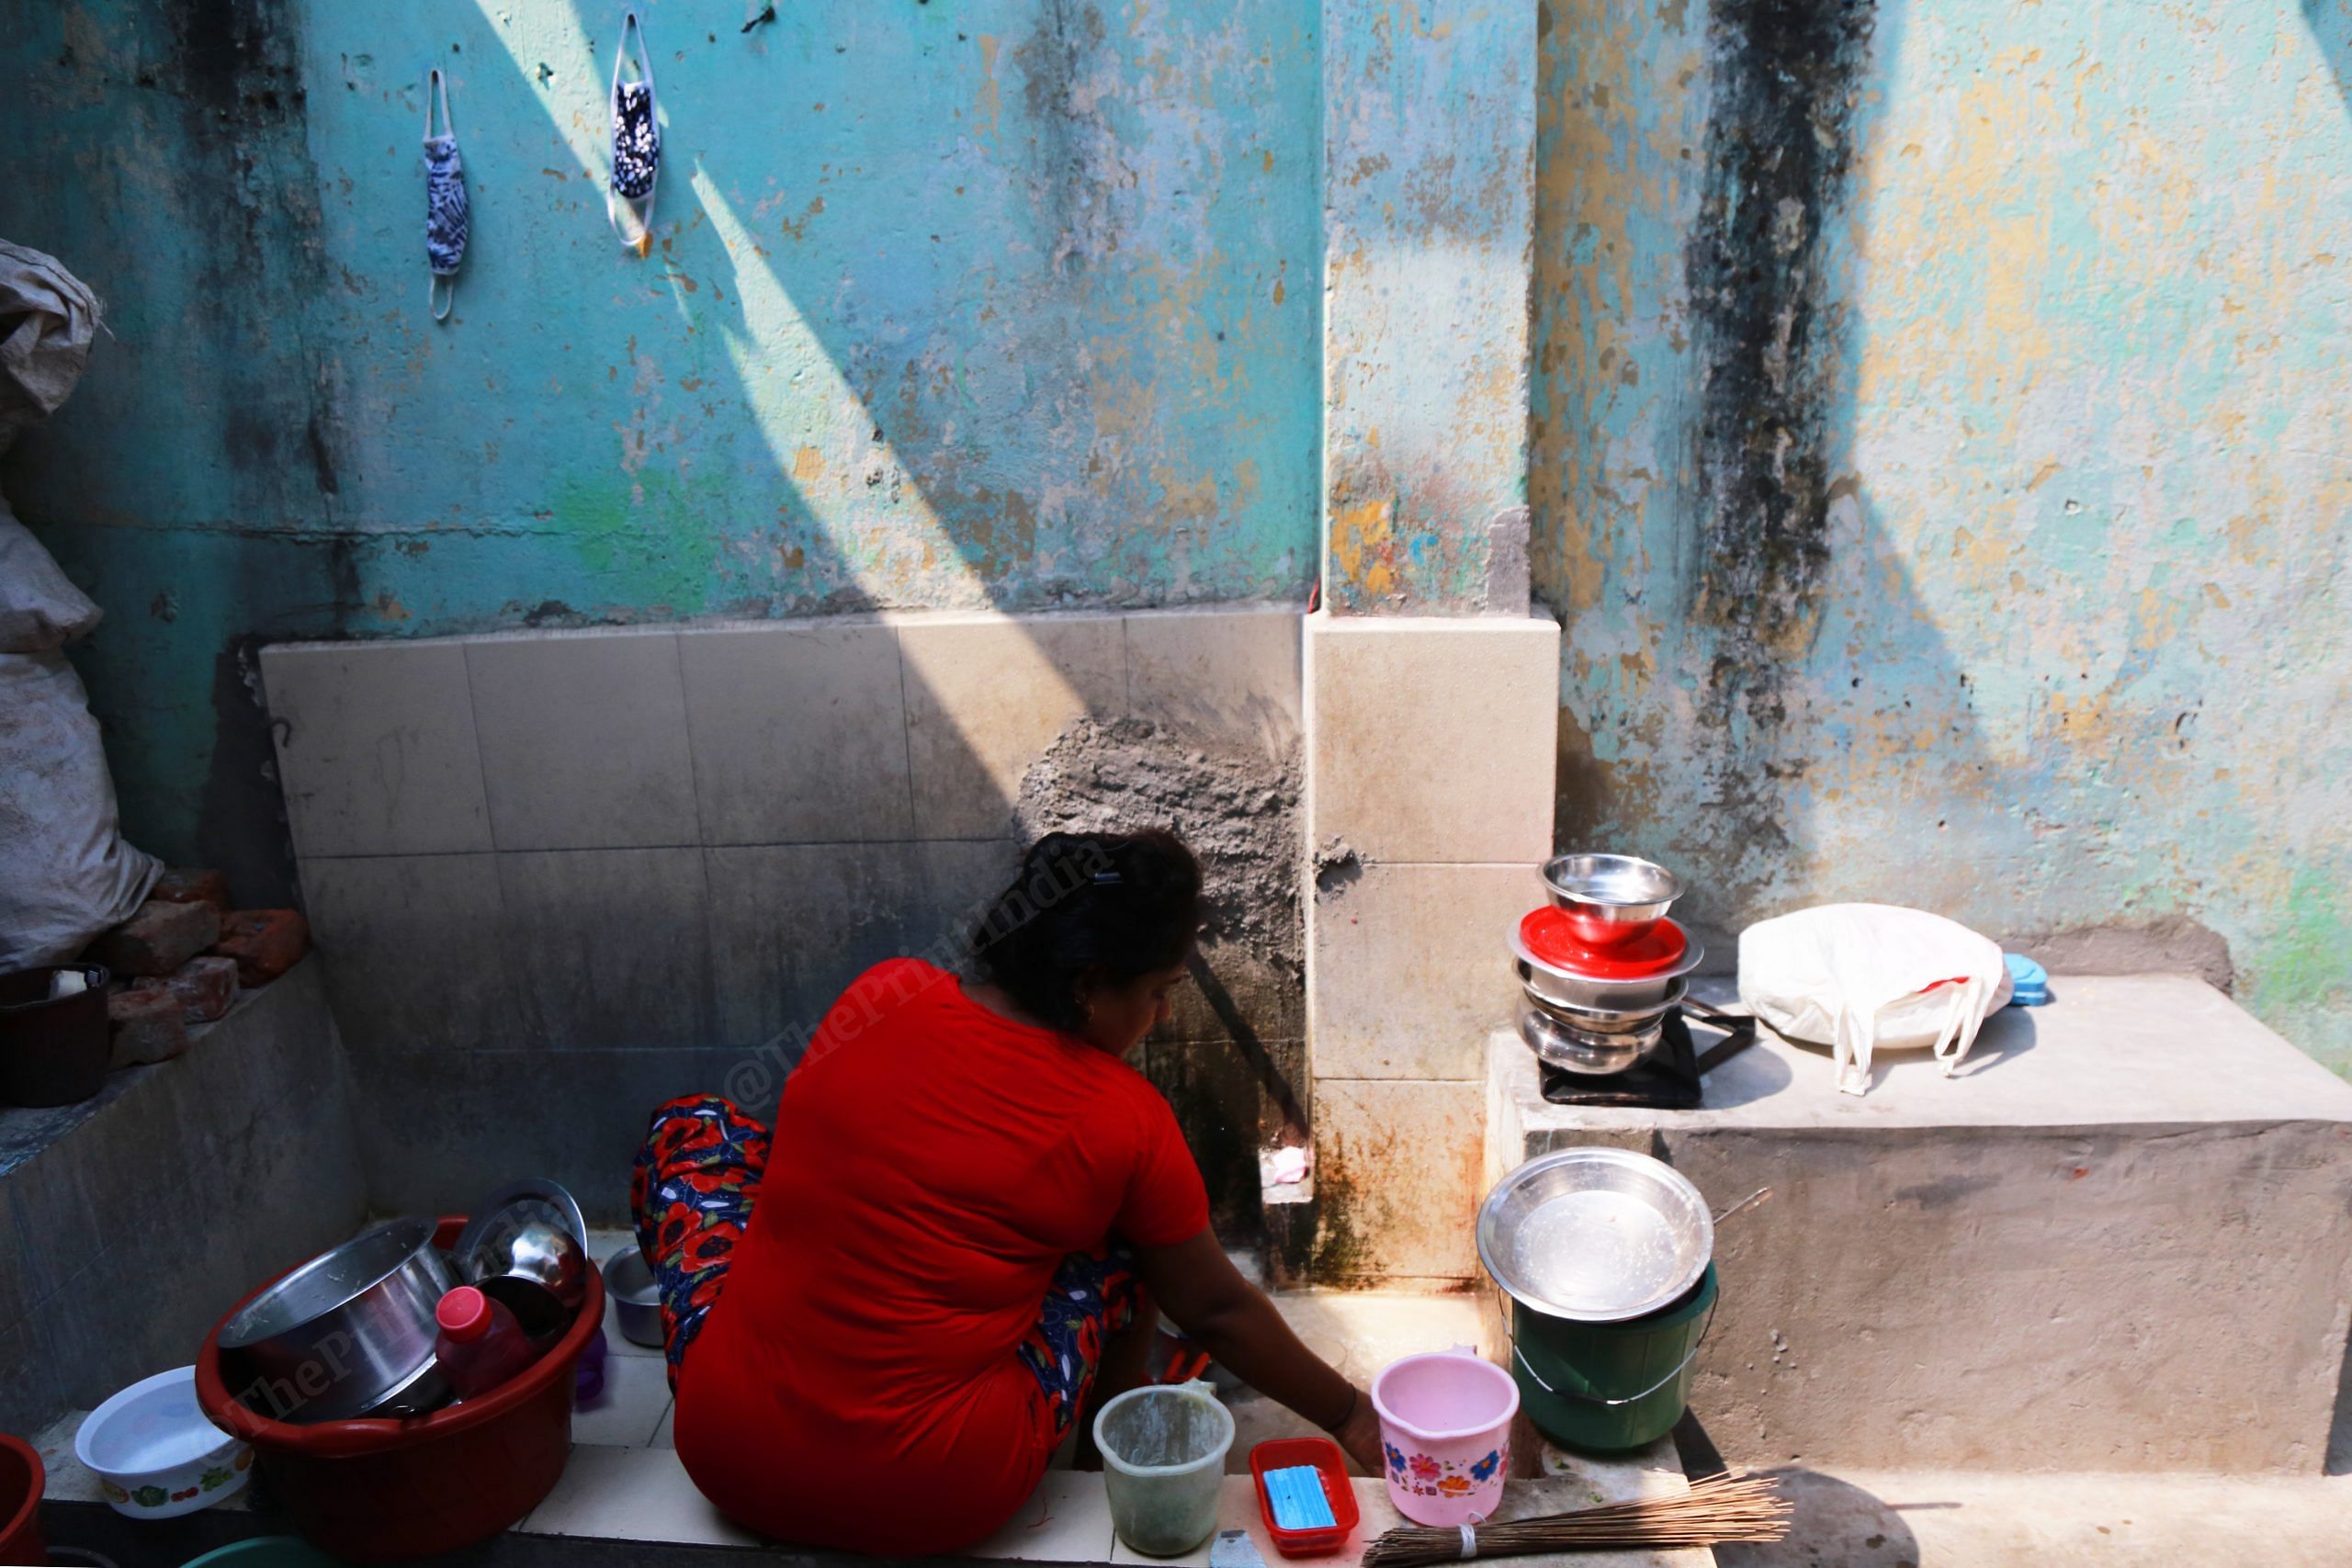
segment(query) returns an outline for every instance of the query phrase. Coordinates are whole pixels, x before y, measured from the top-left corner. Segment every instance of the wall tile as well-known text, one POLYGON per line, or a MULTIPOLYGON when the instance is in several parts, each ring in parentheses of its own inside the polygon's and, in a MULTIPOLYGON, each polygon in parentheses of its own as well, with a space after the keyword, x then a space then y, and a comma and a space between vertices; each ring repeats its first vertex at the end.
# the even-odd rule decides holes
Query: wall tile
POLYGON ((1301 734, 1301 614, 1288 609, 1272 607, 1236 611, 1179 611, 1138 613, 1125 618, 1128 711, 1157 723, 1182 723, 1216 736, 1255 741, 1271 758, 1286 756, 1301 734))
POLYGON ((320 951, 343 1040, 355 1052, 411 1052, 468 1048, 514 1048, 523 1039, 523 1017, 507 956, 520 934, 506 918, 495 856, 473 854, 304 860, 301 881, 313 938, 320 951))
POLYGON ((1125 710, 1124 626, 1118 616, 1072 615, 1029 617, 905 617, 898 622, 906 674, 906 702, 917 836, 927 839, 1002 837, 1011 808, 1024 772, 1068 726, 1085 714, 1114 717, 1125 710))
POLYGON ((897 631, 885 624, 819 621, 682 630, 679 638, 696 791, 706 844, 795 843, 906 839, 913 830, 897 631))
POLYGON ((713 962, 719 1038, 728 1043, 751 1047, 781 1033, 789 1034, 794 1055, 848 983, 871 964, 906 952, 908 927, 924 903, 921 863, 915 845, 886 844, 715 847, 707 851, 713 962))
POLYGON ((1390 1277, 1469 1279, 1477 1273, 1474 1232, 1483 1142, 1483 1085, 1477 1083, 1325 1079, 1316 1082, 1317 1185, 1322 1225, 1310 1268, 1315 1283, 1342 1283, 1390 1277))
POLYGON ((1312 1039, 1317 1077, 1471 1079, 1484 1076, 1486 1037, 1496 1028, 1509 1026, 1518 991, 1507 937, 1514 920, 1544 901, 1544 889, 1532 865, 1374 865, 1317 895, 1313 931, 1312 1039))
POLYGON ((956 968, 966 960, 970 934, 994 898, 1010 884, 1019 866, 1022 845, 1010 840, 932 840, 916 845, 922 891, 919 908, 911 913, 906 931, 908 953, 944 968, 956 968))
POLYGON ((265 648, 260 656, 266 694, 275 726, 277 751, 291 834, 298 855, 368 855, 488 850, 492 840, 462 643, 296 644, 265 648))
POLYGON ((1369 862, 1541 863, 1551 844, 1558 699, 1559 628, 1547 619, 1337 617, 1327 614, 1307 617, 1305 665, 1313 715, 1309 742, 1309 840, 1317 844, 1337 836, 1369 862))
POLYGON ((469 1050, 401 1055, 360 1055, 351 1062, 352 1092, 369 1202, 379 1212, 462 1213, 490 1188, 526 1174, 558 1180, 574 1194, 592 1225, 626 1226, 631 1167, 655 1108, 672 1098, 698 1093, 729 1093, 762 1121, 772 1116, 781 1077, 761 1071, 748 1053, 727 1049, 588 1049, 554 1052, 537 1050, 469 1050))
POLYGON ((673 632, 615 631, 476 639, 465 643, 492 829, 500 850, 530 850, 691 845, 700 840, 676 636, 673 632))
POLYGON ((716 1043, 704 851, 685 848, 506 853, 497 857, 501 895, 507 923, 507 961, 516 979, 525 1038, 529 1044, 561 1051, 590 1047, 677 1046, 716 1043))

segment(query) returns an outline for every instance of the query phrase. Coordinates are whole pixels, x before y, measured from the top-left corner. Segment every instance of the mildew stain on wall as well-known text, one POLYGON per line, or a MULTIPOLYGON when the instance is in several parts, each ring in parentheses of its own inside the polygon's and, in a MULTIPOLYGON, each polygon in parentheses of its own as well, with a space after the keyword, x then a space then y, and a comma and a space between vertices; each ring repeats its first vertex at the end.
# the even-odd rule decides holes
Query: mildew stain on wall
POLYGON ((2352 760, 2352 663, 2340 633, 2352 482, 2334 455, 2352 402, 2352 299, 2340 263, 2352 250, 2352 17, 2335 0, 2298 7, 1834 5, 1827 0, 1546 0, 1538 113, 1536 377, 1531 398, 1536 585, 1565 622, 1560 833, 1665 858, 1694 883, 1693 916, 1720 929, 1815 901, 1871 897, 1940 909, 1998 937, 2139 929, 2146 941, 2070 947, 2129 956, 2210 970, 2217 932, 2241 999, 2322 1059, 2352 1069, 2352 951, 2341 943, 2352 843, 2333 781, 2352 760))

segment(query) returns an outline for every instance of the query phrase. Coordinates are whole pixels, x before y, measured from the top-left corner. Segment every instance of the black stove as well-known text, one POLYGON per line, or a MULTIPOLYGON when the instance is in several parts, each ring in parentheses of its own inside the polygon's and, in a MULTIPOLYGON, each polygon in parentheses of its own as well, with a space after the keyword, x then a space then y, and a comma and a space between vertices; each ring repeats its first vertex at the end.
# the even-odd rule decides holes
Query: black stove
POLYGON ((1695 1003, 1684 1003, 1663 1014, 1660 1043, 1634 1066, 1613 1074, 1578 1074, 1539 1061, 1542 1097, 1554 1104, 1684 1110, 1700 1108, 1703 1102, 1702 1080, 1706 1072, 1755 1043, 1754 1020, 1721 1013, 1695 1003), (1721 1032, 1724 1037, 1702 1054, 1697 1052, 1686 1011, 1705 1027, 1721 1032))

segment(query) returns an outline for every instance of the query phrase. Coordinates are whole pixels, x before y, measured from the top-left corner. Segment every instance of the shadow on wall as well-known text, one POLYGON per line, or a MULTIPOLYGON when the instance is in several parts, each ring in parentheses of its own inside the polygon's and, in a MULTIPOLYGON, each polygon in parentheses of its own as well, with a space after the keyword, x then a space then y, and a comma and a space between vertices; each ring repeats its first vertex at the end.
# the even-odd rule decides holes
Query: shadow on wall
POLYGON ((1315 567, 1317 456, 1314 290, 1279 287, 1314 257, 1313 160, 1312 3, 1130 16, 1078 0, 1033 0, 975 18, 941 6, 791 11, 748 33, 665 0, 646 10, 670 129, 653 258, 628 259, 605 231, 602 99, 620 8, 534 0, 490 7, 97 4, 42 13, 0 48, 35 106, 20 179, 0 195, 0 231, 60 254, 109 296, 116 335, 57 429, 17 448, 8 477, 23 513, 113 615, 81 658, 108 728, 130 833, 169 857, 226 859, 252 897, 283 897, 288 870, 266 813, 267 739, 251 695, 250 642, 902 607, 1102 607, 1303 596, 1315 567), (451 325, 426 321, 417 227, 423 75, 436 62, 449 70, 475 223, 451 325), (187 672, 220 657, 212 700, 187 672))
MULTIPOLYGON (((672 0, 645 6, 670 129, 650 258, 628 257, 605 230, 602 101, 619 10, 547 0, 465 8, 240 4, 208 6, 89 6, 40 15, 0 55, 24 66, 40 141, 0 201, 0 232, 57 253, 113 298, 116 338, 55 428, 18 447, 8 476, 28 518, 110 616, 81 660, 103 713, 132 835, 178 857, 225 861, 242 898, 277 902, 294 892, 250 650, 254 642, 931 607, 1039 609, 1301 597, 1314 568, 1317 432, 1313 290, 1275 287, 1312 255, 1313 77, 1285 74, 1313 40, 1311 3, 1146 18, 1053 0, 1000 12, 1001 39, 935 6, 794 13, 742 36, 672 0), (426 67, 447 67, 475 220, 452 323, 424 317, 416 143, 426 67)), ((755 977, 689 972, 673 1025, 566 1065, 492 1032, 489 1050, 386 1054, 420 1125, 439 1120, 435 1092, 466 1089, 483 1127, 512 1103, 577 1102, 605 1137, 614 1111, 723 1077, 736 1050, 689 1024, 755 977)), ((846 874, 836 982, 876 956, 928 943, 1010 864, 1014 770, 956 730, 947 701, 928 701, 941 769, 977 781, 956 814, 972 886, 931 908, 885 910, 899 885, 846 874)), ((573 921, 630 932, 656 917, 616 858, 613 875, 578 874, 573 921)), ((1115 718, 1123 703, 1036 636, 1024 675, 1071 712, 1115 718)), ((936 681, 998 674, 907 667, 907 702, 924 706, 936 681)), ((712 897, 707 854, 692 861, 696 908, 712 897)))
MULTIPOLYGON (((1040 592, 1091 597, 1085 579, 1051 576, 1093 560, 1069 517, 1136 484, 1134 433, 1163 420, 1182 426, 1236 400, 1215 311, 1199 308, 1218 256, 1214 218, 1196 233, 1124 162, 1136 145, 1207 133, 1178 114, 1185 96, 1170 86, 1124 96, 1098 10, 1054 3, 1008 55, 1024 83, 1032 175, 1014 243, 995 224, 960 222, 944 187, 925 234, 887 217, 866 244, 805 246, 803 235, 827 210, 821 193, 781 220, 782 243, 762 242, 758 210, 792 206, 763 148, 746 137, 715 140, 673 161, 651 258, 686 339, 724 344, 724 364, 707 363, 703 409, 744 422, 736 453, 763 453, 763 480, 786 498, 777 513, 812 519, 792 548, 839 559, 815 575, 842 581, 827 608, 862 608, 899 602, 908 577, 959 561, 949 604, 1016 605, 1040 592), (1029 277, 989 286, 1028 290, 1038 319, 984 333, 960 354, 904 331, 953 280, 1026 270, 1029 277), (1097 495, 1040 521, 1036 476, 1003 439, 1024 423, 1096 433, 1081 458, 1097 495), (876 527, 861 525, 823 482, 844 447, 864 455, 863 487, 887 491, 903 538, 872 554, 876 527)), ((1254 955, 1210 951, 1196 975, 1208 1004, 1184 1008, 1178 1028, 1147 1046, 1139 1064, 1170 1096, 1204 1165, 1221 1224, 1253 1234, 1258 1226, 1256 1148, 1269 1102, 1290 1108, 1304 1068, 1288 1003, 1257 985, 1249 998, 1272 1011, 1264 1042, 1222 986, 1254 955)), ((1185 596, 1188 539, 1216 521, 1259 505, 1255 493, 1218 493, 1216 481, 1110 535, 1111 598, 1185 596)), ((948 769, 984 782, 989 798, 954 812, 965 831, 1012 836, 998 858, 1008 863, 1035 801, 1014 799, 1022 781, 1003 772, 1003 749, 956 731, 955 697, 928 690, 926 671, 902 658, 908 709, 943 719, 927 743, 957 753, 948 769)), ((956 906, 880 919, 841 964, 840 980, 889 953, 914 950, 950 963, 976 910, 967 888, 956 906)), ((1033 638, 1031 661, 1057 706, 1104 723, 1125 716, 1126 694, 1066 664, 1063 646, 1033 638)), ((853 104, 871 86, 871 67, 853 47, 817 51, 803 38, 798 88, 819 103, 853 104)), ((557 119, 592 189, 601 175, 599 154, 557 119)), ((1211 70, 1247 74, 1228 39, 1211 70)), ((582 59, 594 52, 583 13, 575 21, 582 59)), ((1253 489, 1255 466, 1220 479, 1253 489)), ((1198 144, 1178 159, 1188 166, 1214 156, 1198 144)), ((1121 813, 1080 810, 1072 819, 1119 820, 1121 813)), ((822 184, 821 137, 811 176, 822 184)), ((1135 803, 1155 802, 1136 779, 1135 803)))

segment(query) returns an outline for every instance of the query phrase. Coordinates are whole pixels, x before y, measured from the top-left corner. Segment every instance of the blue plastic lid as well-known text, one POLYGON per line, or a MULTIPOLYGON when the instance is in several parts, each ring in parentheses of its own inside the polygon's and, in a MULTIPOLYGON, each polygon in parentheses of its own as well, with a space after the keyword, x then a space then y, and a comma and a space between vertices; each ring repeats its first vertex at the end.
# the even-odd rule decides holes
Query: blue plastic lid
POLYGON ((2022 953, 2004 953, 2005 964, 2011 980, 2013 992, 2009 1006, 2038 1006, 2046 1004, 2050 999, 2047 972, 2041 964, 2022 953))

